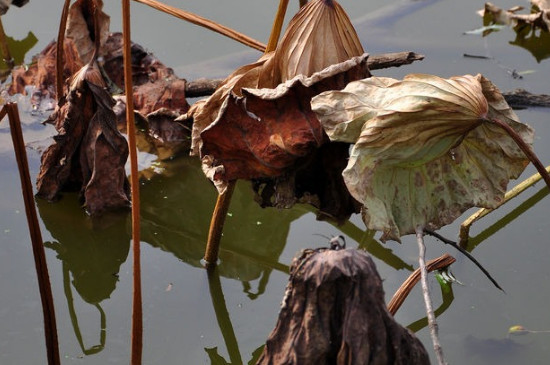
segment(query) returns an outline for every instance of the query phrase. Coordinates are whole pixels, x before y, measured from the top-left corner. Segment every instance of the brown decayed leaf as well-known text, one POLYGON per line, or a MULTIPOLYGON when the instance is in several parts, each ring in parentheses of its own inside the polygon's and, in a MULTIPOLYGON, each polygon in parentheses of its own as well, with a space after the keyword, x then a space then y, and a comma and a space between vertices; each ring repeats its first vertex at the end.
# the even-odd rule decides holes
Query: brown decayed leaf
POLYGON ((72 40, 78 53, 82 63, 88 63, 91 59, 95 49, 94 36, 95 32, 94 30, 93 11, 94 3, 96 4, 99 18, 100 34, 100 49, 105 43, 109 35, 110 17, 101 10, 103 7, 103 0, 97 0, 93 1, 87 0, 78 0, 70 6, 67 22, 67 27, 65 33, 65 37, 72 40))
MULTIPOLYGON (((42 52, 33 58, 32 64, 28 67, 16 67, 12 72, 12 82, 7 91, 12 95, 18 93, 26 95, 25 86, 35 86, 35 93, 39 93, 43 98, 56 98, 55 84, 56 64, 56 43, 51 41, 42 52)), ((63 76, 64 75, 65 80, 78 71, 84 64, 80 59, 77 51, 72 41, 69 40, 64 43, 64 57, 65 63, 63 76)))
POLYGON ((86 65, 71 79, 68 97, 63 98, 48 121, 54 124, 59 134, 54 137, 54 142, 42 155, 40 172, 37 181, 38 196, 51 200, 56 199, 61 191, 70 190, 80 190, 89 213, 96 216, 106 211, 129 206, 128 184, 124 168, 128 153, 127 142, 118 131, 116 127, 115 115, 112 109, 114 102, 104 88, 93 83, 101 80, 101 75, 96 65, 86 65))
MULTIPOLYGON (((186 81, 177 77, 172 70, 138 44, 132 43, 131 46, 134 93, 134 108, 142 114, 146 115, 162 108, 170 109, 178 113, 185 113, 189 108, 185 95, 185 87, 186 81)), ((108 39, 103 50, 104 69, 111 80, 120 88, 124 87, 122 48, 122 33, 112 33, 108 39)))

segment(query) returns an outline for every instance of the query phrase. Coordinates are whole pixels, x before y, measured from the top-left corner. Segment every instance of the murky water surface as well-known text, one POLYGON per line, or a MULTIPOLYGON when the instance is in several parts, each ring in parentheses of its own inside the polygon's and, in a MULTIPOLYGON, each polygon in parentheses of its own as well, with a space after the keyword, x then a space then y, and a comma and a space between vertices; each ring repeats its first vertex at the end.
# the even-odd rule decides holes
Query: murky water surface
MULTIPOLYGON (((150 174, 141 182, 142 216, 142 279, 144 322, 143 364, 230 364, 253 363, 276 320, 292 257, 302 248, 327 245, 321 235, 345 234, 348 246, 365 248, 374 256, 388 299, 417 265, 417 247, 413 237, 405 237, 402 243, 381 243, 366 231, 363 223, 357 215, 342 227, 316 221, 314 212, 305 205, 282 211, 258 208, 247 183, 240 182, 232 202, 224 233, 219 271, 210 281, 200 263, 216 193, 201 173, 196 160, 181 157, 165 163, 163 175, 150 174)), ((533 330, 550 330, 550 317, 547 304, 550 300, 550 235, 548 190, 539 184, 472 227, 473 255, 490 271, 507 293, 497 290, 469 260, 433 239, 427 239, 428 259, 448 251, 458 259, 451 269, 464 286, 454 286, 452 292, 442 295, 433 276, 430 281, 439 320, 441 342, 450 364, 547 364, 550 358, 550 335, 541 333, 507 338, 508 327, 519 324, 533 330)), ((120 364, 129 362, 132 282, 129 219, 123 216, 97 228, 80 209, 75 195, 67 194, 56 204, 37 201, 56 308, 61 356, 63 364, 120 364)), ((482 73, 504 91, 522 87, 534 93, 550 93, 550 60, 538 60, 527 50, 513 44, 517 35, 508 28, 487 37, 462 35, 465 31, 478 28, 483 24, 475 12, 484 5, 479 1, 341 1, 354 21, 365 48, 371 53, 410 50, 426 55, 426 60, 398 69, 389 69, 375 74, 399 78, 414 71, 445 76, 482 73), (492 60, 465 58, 463 53, 490 56, 492 60), (513 71, 524 75, 513 79, 513 71)), ((40 300, 18 177, 6 120, 0 126, 0 364, 42 364, 46 362, 40 300)), ((187 79, 225 76, 231 69, 260 55, 232 41, 139 4, 132 4, 132 37, 187 79)), ((227 2, 203 0, 171 3, 232 27, 266 42, 277 2, 242 0, 227 2)), ((2 19, 6 33, 15 40, 27 40, 27 62, 56 36, 62 1, 32 1, 22 9, 12 8, 2 19)), ((39 150, 51 132, 38 124, 46 115, 31 115, 27 102, 19 98, 32 177, 39 168, 39 150)), ((550 110, 539 107, 517 111, 520 119, 536 128, 535 150, 546 165, 550 163, 550 110)), ((417 287, 399 311, 395 319, 414 330, 431 352, 422 299, 417 287)), ((111 31, 120 30, 120 3, 107 1, 106 10, 112 17, 111 31)), ((441 230, 442 234, 455 239, 459 224, 472 210, 454 224, 441 230)), ((528 4, 523 1, 502 0, 495 3, 502 8, 528 4)), ((529 176, 535 171, 530 166, 521 178, 529 176)), ((292 4, 289 14, 295 11, 298 4, 292 4)))

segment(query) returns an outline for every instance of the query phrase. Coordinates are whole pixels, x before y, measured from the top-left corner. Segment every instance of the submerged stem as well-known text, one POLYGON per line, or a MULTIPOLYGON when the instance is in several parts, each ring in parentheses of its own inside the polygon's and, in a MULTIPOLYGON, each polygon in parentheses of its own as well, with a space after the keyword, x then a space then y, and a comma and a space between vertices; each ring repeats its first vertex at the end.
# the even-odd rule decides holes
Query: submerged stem
POLYGON ((427 280, 427 272, 425 260, 424 228, 421 225, 415 228, 417 241, 419 248, 419 264, 420 268, 422 289, 426 310, 430 332, 434 349, 439 365, 445 365, 446 363, 444 357, 442 348, 439 341, 438 332, 438 327, 434 313, 427 280))

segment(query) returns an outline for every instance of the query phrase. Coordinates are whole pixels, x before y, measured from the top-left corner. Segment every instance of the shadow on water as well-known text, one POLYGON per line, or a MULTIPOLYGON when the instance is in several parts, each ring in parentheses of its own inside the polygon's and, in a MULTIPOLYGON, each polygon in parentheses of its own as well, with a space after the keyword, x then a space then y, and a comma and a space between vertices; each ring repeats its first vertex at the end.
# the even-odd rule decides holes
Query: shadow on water
POLYGON ((106 338, 106 317, 100 303, 110 297, 116 287, 121 264, 127 259, 130 245, 130 236, 126 228, 126 213, 110 217, 108 225, 94 228, 90 219, 79 205, 75 194, 68 194, 54 205, 41 199, 36 200, 39 213, 47 229, 55 240, 43 243, 46 247, 55 251, 58 259, 62 262, 64 289, 72 325, 76 338, 84 354, 89 355, 99 352, 104 349, 106 338), (72 286, 83 300, 97 309, 100 317, 100 331, 98 344, 86 347, 75 310, 72 286))

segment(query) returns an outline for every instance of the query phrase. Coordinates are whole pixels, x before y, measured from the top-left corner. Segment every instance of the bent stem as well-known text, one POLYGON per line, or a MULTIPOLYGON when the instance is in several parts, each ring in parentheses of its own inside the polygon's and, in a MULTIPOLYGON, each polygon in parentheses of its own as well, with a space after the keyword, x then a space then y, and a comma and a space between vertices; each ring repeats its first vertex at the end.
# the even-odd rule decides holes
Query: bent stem
POLYGON ((441 347, 438 335, 438 327, 434 313, 427 280, 427 272, 425 260, 424 228, 421 225, 415 228, 416 236, 419 249, 419 264, 420 268, 422 289, 426 310, 430 332, 434 349, 439 365, 444 365, 446 364, 443 353, 442 347, 441 347))
MULTIPOLYGON (((395 293, 387 306, 388 311, 393 315, 396 313, 417 283, 420 281, 421 273, 421 269, 419 268, 409 275, 409 276, 403 283, 395 293)), ((438 258, 428 261, 426 267, 427 272, 431 272, 437 270, 442 270, 446 268, 457 260, 449 254, 446 253, 438 258)))
POLYGON ((41 300, 43 313, 45 338, 48 362, 49 365, 59 365, 60 361, 54 305, 43 242, 42 238, 33 195, 33 190, 29 172, 28 163, 18 110, 16 103, 8 103, 0 110, 0 122, 7 114, 9 119, 10 129, 20 177, 28 226, 30 235, 41 300))
POLYGON ((132 206, 132 232, 133 254, 133 289, 132 312, 131 365, 138 365, 142 363, 142 348, 143 326, 141 285, 140 254, 140 204, 136 146, 132 78, 131 54, 130 17, 130 0, 122 0, 123 42, 124 78, 125 83, 126 107, 127 131, 129 150, 131 171, 130 178, 132 206))
POLYGON ((189 22, 206 28, 230 38, 247 46, 263 52, 266 47, 264 44, 245 35, 232 29, 192 13, 167 5, 155 0, 133 0, 135 1, 151 7, 155 9, 189 22))
POLYGON ((528 159, 532 162, 535 167, 544 180, 548 187, 550 188, 550 174, 546 170, 544 166, 536 155, 532 149, 521 137, 515 130, 506 123, 496 118, 488 121, 497 125, 506 131, 508 134, 516 143, 524 153, 528 159))

